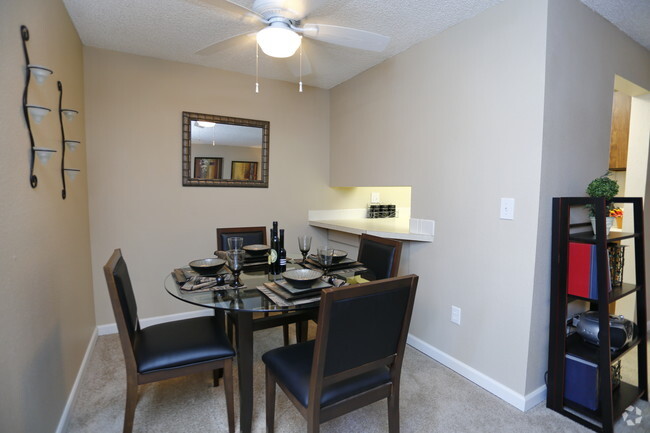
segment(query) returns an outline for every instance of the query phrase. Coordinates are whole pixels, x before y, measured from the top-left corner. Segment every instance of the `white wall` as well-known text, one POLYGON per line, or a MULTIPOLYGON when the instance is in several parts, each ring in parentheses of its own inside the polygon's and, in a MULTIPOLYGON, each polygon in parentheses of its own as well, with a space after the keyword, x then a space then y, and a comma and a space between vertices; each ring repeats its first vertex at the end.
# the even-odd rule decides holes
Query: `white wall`
POLYGON ((276 219, 286 231, 287 239, 294 239, 300 233, 313 233, 315 245, 326 235, 307 226, 308 209, 332 208, 342 193, 329 188, 329 93, 312 87, 300 94, 292 83, 262 80, 260 94, 254 94, 254 77, 196 66, 84 47, 85 64, 89 187, 93 261, 92 265, 97 321, 99 325, 114 322, 101 268, 115 248, 122 248, 132 278, 141 318, 181 312, 193 308, 174 299, 163 291, 163 278, 174 268, 194 259, 211 256, 216 247, 216 227, 271 225, 276 219), (187 111, 270 121, 270 188, 239 188, 183 187, 181 183, 181 114, 187 111))
POLYGON ((546 26, 546 3, 507 1, 424 42, 331 90, 331 184, 336 185, 412 185, 412 217, 436 220, 436 240, 431 244, 411 243, 409 270, 421 276, 410 333, 454 363, 489 381, 497 382, 502 391, 522 398, 525 393, 532 304, 541 158, 546 26), (515 221, 499 220, 500 197, 516 198, 515 221), (462 308, 462 326, 449 322, 452 304, 462 308))
POLYGON ((95 326, 90 268, 90 247, 86 179, 82 52, 81 43, 61 1, 23 0, 0 2, 0 129, 3 135, 0 150, 0 293, 0 366, 0 432, 52 432, 56 429, 95 326), (41 87, 31 80, 28 103, 46 105, 53 110, 40 124, 32 124, 37 146, 57 149, 58 153, 44 166, 36 161, 37 189, 32 189, 29 182, 30 142, 22 111, 22 94, 25 81, 25 62, 20 34, 21 23, 29 27, 30 39, 27 43, 31 63, 49 67, 55 72, 41 87), (61 135, 58 114, 57 79, 63 83, 65 108, 79 109, 80 115, 72 122, 65 121, 66 138, 81 140, 81 144, 75 153, 66 153, 66 166, 80 168, 82 172, 73 183, 68 183, 67 200, 61 199, 61 135))

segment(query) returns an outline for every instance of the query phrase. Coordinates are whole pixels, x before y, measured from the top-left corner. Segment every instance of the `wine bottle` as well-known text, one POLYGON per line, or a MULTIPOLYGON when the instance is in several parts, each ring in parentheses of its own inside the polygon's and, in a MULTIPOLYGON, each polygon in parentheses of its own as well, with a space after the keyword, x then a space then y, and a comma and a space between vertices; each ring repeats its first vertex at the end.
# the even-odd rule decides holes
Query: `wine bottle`
POLYGON ((269 274, 276 275, 280 274, 279 255, 279 246, 278 229, 278 225, 277 221, 273 221, 273 228, 271 231, 271 249, 269 255, 269 274))
POLYGON ((286 263, 287 259, 286 255, 286 251, 284 247, 284 229, 280 229, 279 232, 280 232, 279 239, 279 255, 280 273, 285 272, 286 270, 286 263))

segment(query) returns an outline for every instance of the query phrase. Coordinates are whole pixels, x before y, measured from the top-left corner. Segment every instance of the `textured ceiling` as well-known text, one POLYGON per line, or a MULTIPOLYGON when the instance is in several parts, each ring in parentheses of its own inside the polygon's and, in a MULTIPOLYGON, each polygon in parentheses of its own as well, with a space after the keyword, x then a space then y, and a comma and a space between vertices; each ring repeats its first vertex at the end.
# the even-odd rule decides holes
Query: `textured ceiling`
MULTIPOLYGON (((255 75, 255 38, 243 38, 214 55, 204 56, 195 53, 216 42, 258 29, 254 26, 203 0, 63 0, 84 45, 228 70, 255 75)), ((385 52, 377 53, 337 46, 303 38, 304 54, 308 57, 312 73, 303 77, 304 84, 328 89, 354 76, 428 38, 501 2, 500 0, 309 0, 320 5, 306 18, 308 22, 344 26, 379 33, 392 38, 385 52)), ((610 21, 650 51, 650 0, 580 0, 610 21)), ((287 59, 274 59, 260 54, 259 73, 261 77, 297 82, 298 56, 287 59)), ((233 0, 250 9, 254 0, 233 0)))
MULTIPOLYGON (((84 45, 239 72, 251 75, 255 75, 255 39, 251 38, 211 56, 202 56, 194 53, 220 40, 256 29, 255 25, 238 20, 236 16, 200 0, 63 0, 84 45)), ((377 53, 341 47, 304 38, 304 53, 311 63, 312 73, 302 78, 305 84, 328 89, 407 49, 411 46, 481 12, 503 0, 325 0, 323 5, 312 12, 305 21, 322 24, 331 24, 375 32, 391 37, 391 42, 385 52, 377 53)), ((298 56, 287 59, 274 59, 260 54, 259 74, 263 77, 297 82, 298 56)), ((251 9, 254 0, 234 0, 240 4, 251 9)))
POLYGON ((608 20, 638 43, 650 51, 650 0, 580 0, 586 5, 608 20))

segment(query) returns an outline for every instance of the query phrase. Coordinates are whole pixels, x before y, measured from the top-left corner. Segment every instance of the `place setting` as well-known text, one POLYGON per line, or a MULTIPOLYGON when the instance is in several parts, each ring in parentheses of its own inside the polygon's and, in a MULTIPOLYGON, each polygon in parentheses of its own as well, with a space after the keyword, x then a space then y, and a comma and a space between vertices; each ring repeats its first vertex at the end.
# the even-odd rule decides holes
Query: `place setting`
POLYGON ((245 253, 243 249, 234 249, 225 252, 225 259, 219 258, 207 258, 194 260, 189 263, 189 268, 181 268, 175 269, 172 275, 182 291, 193 292, 216 290, 239 289, 247 287, 240 280, 240 275, 243 268, 245 253))

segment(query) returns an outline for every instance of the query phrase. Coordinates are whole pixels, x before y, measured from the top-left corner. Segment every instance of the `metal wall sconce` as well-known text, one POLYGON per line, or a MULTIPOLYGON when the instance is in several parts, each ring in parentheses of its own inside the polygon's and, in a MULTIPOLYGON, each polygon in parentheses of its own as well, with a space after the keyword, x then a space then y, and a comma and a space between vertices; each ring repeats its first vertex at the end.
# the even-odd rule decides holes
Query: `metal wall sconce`
POLYGON ((36 155, 36 156, 43 166, 44 165, 51 159, 51 158, 56 151, 56 150, 51 149, 34 147, 33 149, 36 155))
POLYGON ((72 152, 74 152, 78 146, 80 142, 76 140, 64 140, 64 144, 68 147, 66 148, 72 152))
POLYGON ((75 150, 79 143, 77 140, 66 140, 63 122, 63 115, 70 121, 78 114, 77 110, 62 108, 62 103, 63 87, 61 81, 57 81, 57 85, 59 92, 59 118, 61 130, 62 155, 61 162, 61 175, 63 187, 62 192, 62 198, 66 199, 66 187, 65 174, 67 174, 71 183, 80 171, 79 169, 71 168, 66 168, 64 163, 65 159, 66 146, 71 151, 75 150))
POLYGON ((76 116, 78 113, 78 111, 77 110, 69 109, 61 109, 61 111, 68 121, 72 121, 76 116))
POLYGON ((34 105, 27 105, 27 109, 29 113, 32 117, 35 123, 39 124, 42 120, 51 110, 48 108, 40 106, 34 105))
POLYGON ((70 169, 64 169, 65 173, 67 174, 70 181, 73 182, 80 170, 78 169, 68 168, 70 169))
POLYGON ((33 135, 31 128, 30 113, 36 124, 40 123, 43 117, 52 110, 48 108, 36 105, 27 105, 28 93, 31 76, 33 73, 38 84, 42 84, 53 72, 49 69, 41 66, 30 64, 26 43, 29 39, 29 32, 26 26, 21 25, 21 34, 26 66, 26 70, 25 85, 23 95, 23 112, 26 124, 28 129, 31 147, 30 174, 30 183, 33 189, 37 186, 38 180, 34 172, 34 166, 35 158, 38 157, 42 164, 45 164, 56 151, 52 149, 36 148, 33 135))
POLYGON ((28 64, 27 68, 29 69, 34 76, 36 81, 39 85, 44 83, 46 79, 54 72, 48 68, 41 66, 28 64))

